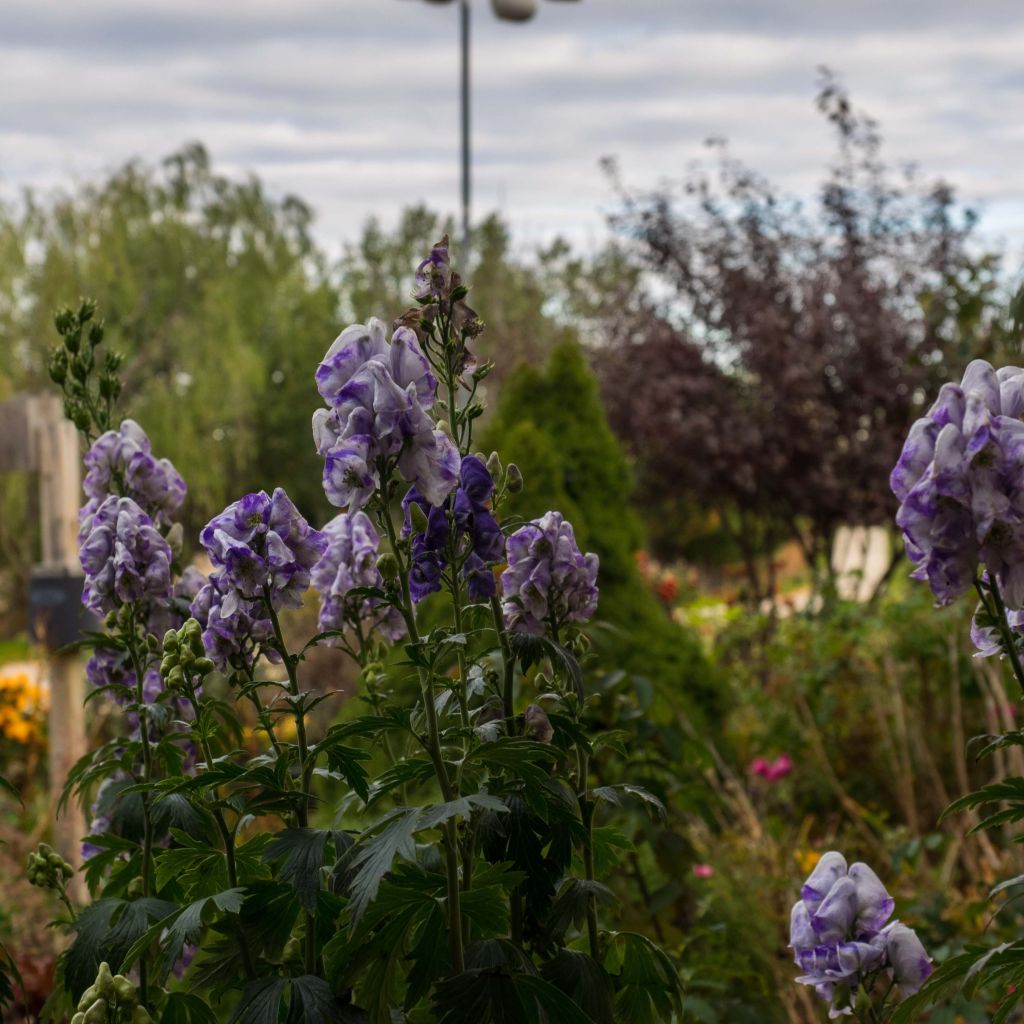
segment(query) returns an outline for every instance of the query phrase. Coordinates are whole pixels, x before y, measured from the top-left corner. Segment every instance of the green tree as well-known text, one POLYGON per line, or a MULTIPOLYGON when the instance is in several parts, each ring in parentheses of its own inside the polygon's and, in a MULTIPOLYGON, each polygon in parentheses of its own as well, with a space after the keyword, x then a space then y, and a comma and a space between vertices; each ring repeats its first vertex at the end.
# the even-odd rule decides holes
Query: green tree
POLYGON ((573 523, 581 549, 595 551, 601 559, 599 618, 609 625, 608 664, 648 678, 663 690, 686 693, 695 708, 710 709, 714 701, 713 680, 695 637, 670 619, 640 578, 634 554, 645 543, 640 520, 630 504, 631 474, 625 455, 608 424, 593 377, 578 343, 566 342, 554 349, 545 370, 523 365, 506 380, 495 416, 485 436, 486 448, 498 448, 521 468, 528 485, 510 509, 513 513, 530 519, 556 507, 573 523))

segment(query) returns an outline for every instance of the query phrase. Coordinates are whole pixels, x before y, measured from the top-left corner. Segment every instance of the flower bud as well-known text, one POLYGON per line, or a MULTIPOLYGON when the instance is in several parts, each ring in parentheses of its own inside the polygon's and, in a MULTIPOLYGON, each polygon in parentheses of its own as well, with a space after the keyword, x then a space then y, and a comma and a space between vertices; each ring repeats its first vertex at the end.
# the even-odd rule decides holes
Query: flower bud
POLYGON ((107 1014, 108 1004, 105 999, 100 998, 93 1003, 85 1013, 84 1018, 84 1024, 107 1024, 107 1014))
POLYGON ((180 555, 183 547, 183 528, 181 522, 176 522, 171 527, 166 536, 167 542, 175 556, 180 555))
MULTIPOLYGON (((383 579, 393 581, 397 579, 399 574, 399 564, 395 555, 391 552, 385 552, 378 557, 377 568, 383 579)), ((413 507, 418 509, 418 505, 413 507)))
POLYGON ((113 988, 120 1008, 128 1008, 137 1004, 138 1000, 138 995, 134 986, 130 980, 122 975, 116 975, 113 980, 113 988))
POLYGON ((136 899, 144 895, 145 887, 142 876, 136 876, 129 884, 127 891, 127 896, 131 899, 136 899))
POLYGON ((52 380, 59 385, 65 382, 67 375, 68 366, 67 353, 64 348, 58 348, 53 351, 49 367, 49 374, 52 380))
POLYGON ((418 535, 422 534, 427 530, 428 524, 428 518, 426 513, 420 505, 414 502, 410 506, 410 511, 413 535, 418 535))
POLYGON ((525 735, 539 742, 547 744, 551 742, 554 730, 548 717, 542 708, 535 704, 529 704, 525 713, 525 735))
POLYGON ((486 462, 486 467, 492 478, 497 480, 501 476, 503 469, 499 455, 497 451, 492 451, 486 462))
POLYGON ((99 966, 96 977, 95 983, 100 993, 103 998, 109 998, 113 993, 113 979, 109 965, 105 960, 99 966))
POLYGON ((147 1010, 141 1006, 136 1006, 133 1011, 130 1024, 152 1024, 152 1019, 147 1010))
POLYGON ((452 432, 450 424, 445 420, 438 420, 435 427, 450 437, 452 436, 452 432))
POLYGON ((152 633, 146 635, 146 646, 149 652, 156 653, 161 650, 161 644, 159 639, 152 633))
POLYGON ((507 490, 510 494, 519 494, 523 489, 524 482, 522 474, 518 467, 515 463, 510 463, 507 468, 505 485, 507 490))

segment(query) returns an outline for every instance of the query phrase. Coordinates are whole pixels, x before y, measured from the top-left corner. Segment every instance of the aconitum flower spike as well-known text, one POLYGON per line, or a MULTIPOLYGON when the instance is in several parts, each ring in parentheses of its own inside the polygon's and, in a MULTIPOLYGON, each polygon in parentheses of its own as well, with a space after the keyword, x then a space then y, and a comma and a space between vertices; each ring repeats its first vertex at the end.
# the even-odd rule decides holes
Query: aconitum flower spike
POLYGON ((85 574, 83 603, 97 613, 104 614, 121 606, 148 600, 166 601, 171 595, 170 565, 172 552, 150 517, 131 498, 110 496, 90 515, 83 521, 81 531, 84 540, 80 549, 80 561, 85 574))
POLYGON ((998 586, 1009 609, 1024 609, 1024 479, 1019 469, 1024 459, 1024 369, 1010 366, 997 372, 983 359, 969 364, 960 383, 944 385, 929 412, 912 426, 889 482, 901 504, 895 519, 903 532, 908 556, 915 565, 914 577, 927 580, 940 604, 947 604, 969 591, 982 564, 998 586))
POLYGON ((187 490, 184 480, 167 458, 158 459, 153 456, 151 442, 142 427, 134 420, 125 419, 117 430, 109 430, 97 439, 85 456, 86 474, 82 485, 88 500, 79 515, 80 523, 91 516, 103 501, 112 494, 132 498, 158 525, 166 527, 184 500, 187 490))
POLYGON ((327 547, 327 539, 322 532, 311 528, 282 488, 277 488, 270 497, 263 491, 246 495, 212 519, 200 534, 200 539, 223 581, 245 599, 259 599, 269 593, 274 609, 284 606, 299 607, 301 596, 310 584, 310 572, 327 547))
POLYGON ((582 554, 576 543, 572 526, 557 512, 551 511, 512 534, 507 540, 508 566, 502 574, 503 609, 509 628, 519 632, 540 634, 568 623, 586 621, 595 613, 598 599, 597 577, 599 557, 594 553, 582 554))
MULTIPOLYGON (((378 630, 390 643, 400 639, 406 632, 405 624, 398 610, 375 598, 362 595, 348 597, 350 591, 361 588, 381 587, 383 580, 378 568, 379 554, 379 536, 368 517, 362 511, 353 514, 341 513, 329 522, 323 530, 328 542, 325 552, 312 571, 312 585, 321 595, 320 631, 344 630, 362 621, 368 630, 378 630)), ((337 645, 337 638, 326 638, 324 644, 337 645)))
POLYGON ((875 872, 863 862, 847 866, 845 858, 834 850, 824 854, 801 889, 801 897, 791 909, 790 942, 795 962, 803 973, 795 980, 810 987, 829 1004, 829 1019, 852 1015, 852 995, 878 971, 888 970, 903 996, 916 992, 931 970, 930 960, 913 931, 899 922, 886 923, 894 910, 894 902, 875 872))

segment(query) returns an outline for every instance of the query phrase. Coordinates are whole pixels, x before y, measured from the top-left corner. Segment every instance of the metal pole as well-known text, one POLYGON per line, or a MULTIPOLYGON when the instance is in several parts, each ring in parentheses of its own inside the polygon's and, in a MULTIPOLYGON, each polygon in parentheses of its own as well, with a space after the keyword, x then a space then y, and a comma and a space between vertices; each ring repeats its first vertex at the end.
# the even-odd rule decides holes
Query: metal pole
POLYGON ((460 254, 460 262, 463 267, 467 266, 470 243, 470 204, 471 194, 470 171, 470 0, 460 0, 461 70, 461 188, 462 210, 462 250, 460 254))

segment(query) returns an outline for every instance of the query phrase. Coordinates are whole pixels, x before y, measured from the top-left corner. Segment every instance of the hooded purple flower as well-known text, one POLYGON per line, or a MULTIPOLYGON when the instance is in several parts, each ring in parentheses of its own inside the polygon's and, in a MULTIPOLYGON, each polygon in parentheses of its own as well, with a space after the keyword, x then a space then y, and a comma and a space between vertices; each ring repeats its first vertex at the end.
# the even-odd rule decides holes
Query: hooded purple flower
POLYGON ((413 599, 418 602, 441 587, 441 575, 448 562, 448 549, 451 532, 449 513, 453 522, 468 593, 472 600, 485 600, 496 595, 496 583, 489 565, 504 560, 505 539, 488 506, 494 489, 493 481, 482 459, 470 454, 461 460, 459 485, 451 499, 439 508, 433 506, 413 487, 402 501, 404 515, 403 536, 413 535, 412 506, 418 506, 428 519, 426 529, 413 537, 410 588, 413 599))
POLYGON ((322 532, 312 529, 282 489, 276 488, 271 498, 263 491, 247 495, 231 505, 209 523, 200 534, 200 540, 225 583, 247 599, 261 598, 268 587, 273 608, 301 606, 301 594, 309 587, 311 570, 327 547, 327 539, 322 532))
POLYGON ((1024 608, 1024 437, 1024 370, 1012 366, 996 371, 985 361, 976 360, 969 365, 960 384, 945 384, 930 411, 913 425, 889 483, 901 503, 896 520, 904 534, 908 556, 915 565, 914 577, 927 580, 940 604, 948 604, 971 588, 981 562, 997 582, 1009 608, 1024 608))
POLYGON ((509 628, 531 634, 543 634, 553 626, 560 627, 566 623, 585 621, 595 613, 598 599, 597 577, 599 557, 591 552, 583 556, 576 543, 572 527, 558 512, 550 511, 542 517, 522 527, 508 538, 508 566, 500 577, 504 598, 503 609, 509 628))
POLYGON ((312 426, 317 451, 325 460, 323 483, 329 502, 352 513, 360 510, 380 485, 380 463, 387 458, 396 458, 399 473, 433 505, 442 504, 457 482, 460 462, 458 449, 426 412, 434 402, 437 383, 414 331, 402 326, 396 328, 389 343, 385 339, 385 327, 379 320, 371 319, 367 325, 351 325, 336 339, 316 371, 317 386, 329 408, 315 411, 312 426))
MULTIPOLYGON (((382 605, 379 600, 362 595, 352 598, 347 596, 352 589, 382 586, 383 581, 377 567, 379 552, 379 537, 370 520, 364 513, 340 513, 323 528, 328 541, 327 550, 312 571, 312 584, 321 594, 320 631, 343 630, 362 620, 370 630, 379 629, 389 642, 395 642, 405 634, 406 628, 399 612, 390 605, 382 605)), ((338 640, 329 637, 323 642, 333 646, 338 640)))
POLYGON ((269 653, 261 647, 273 637, 273 629, 262 600, 243 598, 221 572, 214 572, 190 605, 190 614, 201 624, 203 644, 209 657, 221 671, 228 672, 243 665, 252 666, 260 653, 269 653))
POLYGON ((93 611, 104 614, 120 606, 148 599, 166 601, 171 595, 170 567, 171 549, 149 517, 132 499, 109 496, 82 524, 83 541, 80 551, 80 561, 86 576, 82 602, 93 611))
POLYGON ((904 996, 916 992, 931 971, 930 962, 914 932, 898 922, 887 924, 895 903, 874 871, 863 862, 848 867, 844 857, 836 851, 825 853, 801 889, 801 898, 792 907, 789 939, 795 962, 803 973, 796 982, 812 986, 817 994, 830 1004, 829 1019, 851 1015, 850 995, 862 981, 877 972, 887 968, 904 996))
POLYGON ((452 275, 450 264, 448 239, 446 235, 433 246, 429 255, 419 264, 415 273, 415 297, 422 302, 443 300, 449 297, 451 291, 452 275))
POLYGON ((183 502, 187 490, 183 479, 168 458, 156 459, 152 454, 151 442, 139 424, 126 418, 117 430, 109 430, 96 440, 85 457, 86 472, 83 488, 88 499, 79 516, 81 522, 91 516, 103 501, 112 494, 131 498, 161 526, 169 525, 174 514, 183 502))

